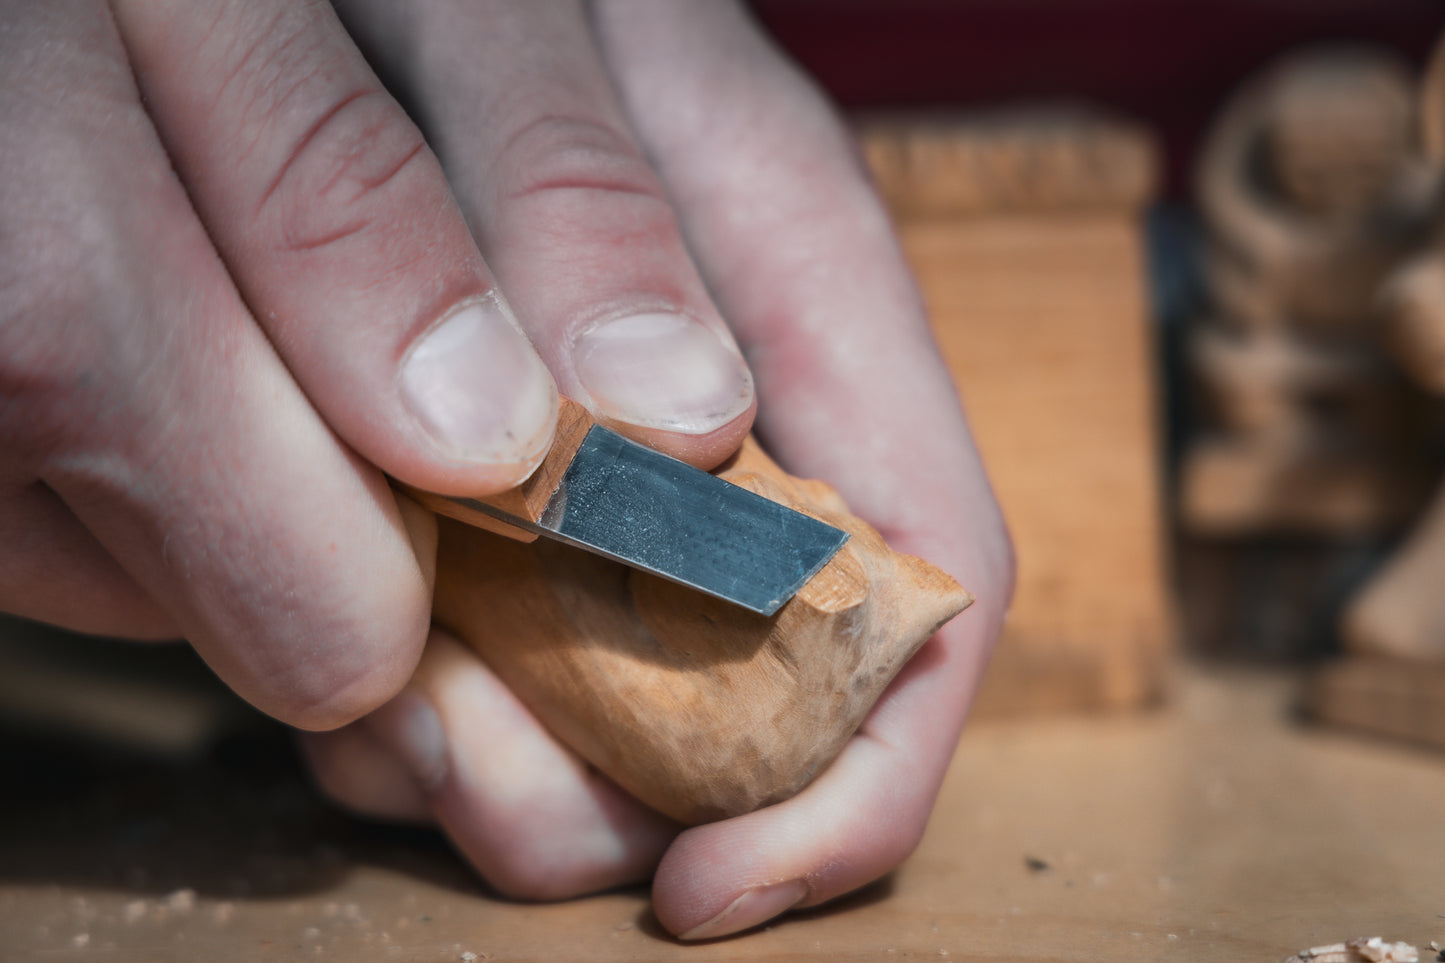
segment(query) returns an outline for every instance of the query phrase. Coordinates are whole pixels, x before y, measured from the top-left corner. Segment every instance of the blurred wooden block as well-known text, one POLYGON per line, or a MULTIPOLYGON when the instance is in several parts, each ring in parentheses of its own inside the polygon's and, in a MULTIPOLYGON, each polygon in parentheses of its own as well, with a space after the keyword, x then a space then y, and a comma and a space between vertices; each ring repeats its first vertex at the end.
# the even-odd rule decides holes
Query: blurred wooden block
POLYGON ((1083 114, 1025 113, 973 122, 878 120, 861 125, 862 140, 930 309, 938 341, 953 373, 1016 542, 1020 563, 1017 597, 976 707, 976 716, 1137 707, 1158 700, 1173 629, 1164 587, 1154 350, 1146 309, 1146 278, 1140 214, 1152 191, 1155 149, 1146 135, 1128 126, 1083 114))
POLYGON ((1445 749, 1445 665, 1379 657, 1352 656, 1330 664, 1318 671, 1307 689, 1305 708, 1311 717, 1324 722, 1370 733, 1445 749))

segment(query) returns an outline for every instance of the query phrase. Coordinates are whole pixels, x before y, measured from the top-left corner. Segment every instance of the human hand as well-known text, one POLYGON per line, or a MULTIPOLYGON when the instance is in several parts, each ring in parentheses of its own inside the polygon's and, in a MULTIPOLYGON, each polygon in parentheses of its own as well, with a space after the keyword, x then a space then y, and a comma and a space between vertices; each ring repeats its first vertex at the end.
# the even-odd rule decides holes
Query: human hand
MULTIPOLYGON (((265 711, 302 728, 336 728, 388 701, 412 675, 429 627, 434 518, 391 492, 383 472, 418 488, 447 493, 497 492, 521 480, 547 449, 556 413, 555 382, 508 312, 436 161, 414 124, 381 85, 328 5, 287 0, 222 0, 212 3, 72 0, 6 4, 0 24, 0 470, 0 610, 106 635, 188 638, 228 684, 265 711)), ((752 385, 719 320, 698 308, 719 335, 692 334, 696 370, 668 396, 685 422, 634 432, 698 461, 723 457, 751 425, 752 385)), ((603 249, 584 272, 568 260, 515 274, 537 333, 590 312, 706 300, 681 288, 662 251, 650 266, 667 283, 660 293, 616 266, 631 254, 603 249)), ((550 145, 525 136, 511 154, 494 215, 511 224, 550 175, 531 165, 550 145)), ((609 401, 635 387, 602 377, 588 397, 604 413, 609 401)), ((590 386, 569 368, 569 390, 590 386)))
MULTIPOLYGON (((557 300, 539 278, 586 290, 607 268, 656 293, 678 276, 688 312, 727 317, 757 376, 761 438, 789 472, 827 480, 897 548, 925 557, 954 574, 980 601, 928 643, 891 686, 834 765, 795 799, 742 817, 682 831, 631 801, 551 739, 470 651, 438 631, 408 692, 361 724, 307 741, 322 784, 351 807, 386 817, 436 819, 483 875, 506 894, 554 899, 654 876, 654 906, 666 928, 693 940, 737 932, 795 906, 814 906, 878 878, 907 857, 922 831, 1012 588, 1009 542, 890 229, 842 130, 813 89, 778 58, 731 3, 664 0, 597 0, 585 12, 580 4, 434 5, 417 10, 390 9, 379 1, 350 3, 342 10, 425 122, 487 256, 527 325, 557 300), (512 165, 550 159, 513 221, 497 215, 512 165), (693 270, 655 247, 679 228, 713 301, 692 302, 693 270)), ((566 392, 578 384, 571 337, 587 319, 582 298, 561 325, 532 332, 566 392)), ((648 389, 633 396, 641 424, 666 424, 672 400, 648 389)), ((613 360, 635 362, 634 379, 672 355, 631 340, 613 360)))

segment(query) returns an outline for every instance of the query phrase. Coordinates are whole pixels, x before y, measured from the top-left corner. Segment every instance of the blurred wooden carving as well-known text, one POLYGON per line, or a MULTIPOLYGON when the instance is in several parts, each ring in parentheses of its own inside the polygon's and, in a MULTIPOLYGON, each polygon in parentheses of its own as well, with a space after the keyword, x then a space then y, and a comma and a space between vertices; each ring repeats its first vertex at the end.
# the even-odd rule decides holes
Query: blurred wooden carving
MULTIPOLYGON (((1439 488, 1434 500, 1398 549, 1351 600, 1341 623, 1347 656, 1325 667, 1314 677, 1307 695, 1307 707, 1317 719, 1445 749, 1445 592, 1441 589, 1445 566, 1445 487, 1439 488)), ((1418 384, 1437 397, 1445 394, 1445 202, 1437 200, 1433 209, 1433 238, 1407 263, 1395 271, 1384 284, 1377 306, 1380 331, 1392 357, 1418 384)), ((1433 56, 1420 92, 1421 141, 1428 164, 1445 171, 1445 41, 1441 41, 1433 56)))
POLYGON ((773 617, 765 617, 545 539, 527 545, 442 518, 434 616, 472 646, 555 735, 636 797, 680 822, 691 824, 737 815, 794 795, 835 757, 892 678, 936 629, 972 601, 951 577, 916 558, 891 551, 874 530, 852 515, 831 487, 787 476, 750 441, 721 477, 849 531, 852 537, 836 557, 773 617))
POLYGON ((1083 111, 1046 109, 985 116, 896 116, 865 119, 859 127, 863 149, 892 213, 1009 523, 1021 561, 1014 604, 974 709, 974 717, 1139 707, 1159 698, 1173 630, 1163 587, 1153 346, 1145 309, 1146 286, 1140 213, 1154 191, 1156 156, 1150 137, 1136 127, 1083 111))
POLYGON ((1416 148, 1412 125, 1415 99, 1408 71, 1388 55, 1353 47, 1291 56, 1239 92, 1226 108, 1208 139, 1201 161, 1198 197, 1210 232, 1204 267, 1214 312, 1195 327, 1189 354, 1215 427, 1187 451, 1181 474, 1181 513, 1188 530, 1208 534, 1310 533, 1333 534, 1386 530, 1401 523, 1420 504, 1430 480, 1419 454, 1422 432, 1420 403, 1384 352, 1370 309, 1382 279, 1422 242, 1439 179, 1416 148))
POLYGON ((1445 664, 1358 655, 1327 664, 1314 675, 1306 692, 1304 708, 1312 718, 1336 725, 1445 750, 1445 664))
MULTIPOLYGON (((1445 572, 1445 490, 1443 486, 1400 548, 1352 601, 1344 619, 1343 634, 1347 646, 1354 652, 1418 660, 1445 661, 1445 591, 1440 590, 1445 572)), ((1379 306, 1380 323, 1392 356, 1417 383, 1436 396, 1445 396, 1445 206, 1444 202, 1434 208, 1436 232, 1430 244, 1390 277, 1383 290, 1379 306)), ((1445 45, 1439 45, 1427 71, 1421 94, 1421 138, 1429 160, 1438 169, 1445 168, 1445 45)))

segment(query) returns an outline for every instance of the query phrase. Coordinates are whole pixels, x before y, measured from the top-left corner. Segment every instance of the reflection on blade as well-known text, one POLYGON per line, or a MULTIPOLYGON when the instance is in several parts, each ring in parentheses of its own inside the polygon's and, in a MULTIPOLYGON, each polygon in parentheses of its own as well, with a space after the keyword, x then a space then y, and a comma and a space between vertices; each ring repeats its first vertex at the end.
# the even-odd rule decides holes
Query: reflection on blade
POLYGON ((845 543, 849 535, 824 523, 630 441, 602 427, 591 428, 538 524, 551 536, 770 616, 798 591, 845 543))

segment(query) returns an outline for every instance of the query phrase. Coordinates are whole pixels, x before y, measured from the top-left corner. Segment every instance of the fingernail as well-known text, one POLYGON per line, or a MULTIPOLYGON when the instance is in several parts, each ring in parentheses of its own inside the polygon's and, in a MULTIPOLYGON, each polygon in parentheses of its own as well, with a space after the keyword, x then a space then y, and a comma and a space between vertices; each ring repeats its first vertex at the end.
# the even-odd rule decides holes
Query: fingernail
POLYGON ((399 387, 404 404, 429 435, 448 456, 461 461, 503 464, 531 462, 541 457, 548 446, 556 410, 556 390, 547 369, 511 315, 506 303, 495 293, 464 303, 429 331, 410 349, 399 374, 399 387))
POLYGON ((577 378, 599 414, 635 425, 690 434, 703 434, 723 426, 749 408, 753 398, 753 379, 737 350, 710 328, 692 319, 670 313, 650 313, 606 320, 584 331, 573 344, 574 362, 577 378))
POLYGON ((762 923, 794 907, 808 895, 809 889, 803 880, 792 880, 749 890, 735 900, 716 917, 682 934, 679 938, 686 941, 709 939, 736 933, 762 923))
POLYGON ((428 699, 414 691, 404 691, 371 715, 368 723, 374 735, 392 751, 415 778, 420 788, 428 792, 438 790, 445 780, 448 769, 448 750, 445 730, 441 718, 428 699))

